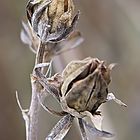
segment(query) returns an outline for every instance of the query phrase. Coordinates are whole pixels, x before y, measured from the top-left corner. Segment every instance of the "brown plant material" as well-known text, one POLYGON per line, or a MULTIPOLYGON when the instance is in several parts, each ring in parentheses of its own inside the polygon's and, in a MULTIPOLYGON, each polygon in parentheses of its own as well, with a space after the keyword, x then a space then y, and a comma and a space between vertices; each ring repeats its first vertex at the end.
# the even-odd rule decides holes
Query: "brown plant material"
POLYGON ((88 140, 86 133, 85 128, 90 132, 95 135, 101 137, 112 137, 113 134, 102 130, 102 117, 101 113, 98 109, 102 103, 113 100, 122 106, 126 106, 123 102, 116 98, 113 93, 108 93, 108 86, 111 80, 110 75, 111 71, 115 64, 107 66, 104 61, 100 61, 99 59, 89 57, 83 60, 73 61, 67 65, 61 74, 56 74, 53 76, 51 76, 51 65, 53 57, 62 53, 79 45, 83 40, 79 31, 73 31, 79 17, 79 11, 73 18, 74 5, 72 0, 29 0, 26 9, 27 14, 28 22, 27 24, 23 22, 23 29, 21 33, 21 38, 24 43, 29 45, 29 47, 36 55, 35 65, 33 71, 31 75, 32 93, 31 104, 29 110, 23 109, 20 104, 18 97, 16 95, 18 104, 22 112, 23 117, 25 121, 26 129, 26 140, 37 140, 38 136, 39 128, 38 130, 39 111, 41 106, 47 111, 52 114, 58 115, 63 117, 55 126, 50 133, 46 138, 46 140, 59 140, 63 139, 71 127, 74 118, 77 118, 79 121, 79 125, 82 135, 83 140, 88 140), (52 95, 57 101, 60 105, 62 109, 61 111, 56 111, 50 108, 44 104, 44 100, 47 95, 52 95), (91 120, 94 126, 90 125, 86 120, 85 122, 85 117, 89 117, 91 120))
MULTIPOLYGON (((73 4, 71 0, 44 0, 29 0, 26 9, 28 21, 27 23, 22 22, 23 28, 21 35, 21 39, 25 44, 29 45, 29 48, 36 54, 35 65, 31 77, 32 93, 31 102, 30 106, 28 110, 22 108, 17 95, 17 101, 20 108, 22 112, 23 117, 25 121, 26 131, 26 140, 37 140, 39 132, 38 125, 39 116, 40 112, 40 108, 44 99, 44 96, 51 94, 58 100, 60 100, 59 96, 57 96, 58 92, 57 88, 56 83, 52 84, 50 79, 47 80, 50 82, 48 90, 44 88, 34 75, 36 70, 38 70, 48 78, 51 74, 51 65, 53 57, 71 49, 79 45, 83 40, 79 31, 73 31, 73 30, 77 22, 79 16, 79 12, 72 20, 73 8, 73 4)), ((63 111, 59 112, 60 111, 55 111, 49 108, 44 108, 49 112, 56 115, 63 116, 69 113, 63 111)))
POLYGON ((65 97, 67 103, 70 108, 73 108, 79 112, 88 111, 92 112, 92 114, 96 114, 95 113, 98 108, 102 103, 106 102, 106 100, 108 92, 108 85, 110 82, 110 68, 104 65, 104 61, 101 61, 96 58, 87 58, 82 61, 74 61, 69 64, 65 69, 62 74, 63 79, 64 77, 64 82, 61 89, 62 95, 63 96, 65 97))
MULTIPOLYGON (((46 54, 45 54, 46 56, 48 51, 50 53, 49 55, 53 57, 54 56, 58 55, 66 51, 68 51, 78 46, 83 42, 83 39, 80 32, 78 31, 73 31, 68 37, 63 40, 62 40, 59 42, 46 42, 44 45, 46 54)), ((23 22, 22 21, 23 28, 21 32, 21 35, 20 36, 23 43, 29 46, 30 50, 34 53, 36 53, 39 46, 40 40, 39 38, 33 30, 31 26, 29 25, 31 24, 27 24, 23 22)))
POLYGON ((84 125, 91 132, 95 135, 103 137, 110 137, 114 136, 110 133, 102 130, 102 117, 101 112, 97 110, 101 104, 106 102, 110 100, 114 100, 115 101, 119 104, 123 106, 127 106, 124 103, 117 99, 115 97, 112 93, 108 93, 108 86, 111 80, 110 73, 111 75, 111 71, 115 64, 111 64, 108 66, 106 66, 104 61, 100 61, 99 59, 89 57, 83 60, 75 61, 70 62, 63 71, 62 74, 63 75, 57 74, 50 78, 46 79, 44 75, 36 69, 36 76, 38 80, 46 90, 50 91, 50 94, 54 96, 60 104, 62 108, 63 112, 63 114, 67 113, 79 119, 79 125, 81 129, 83 139, 87 140, 86 132, 85 134, 84 125), (81 120, 85 118, 85 117, 89 117, 94 125, 96 127, 93 127, 86 122, 81 120))
POLYGON ((43 43, 44 42, 57 42, 62 40, 69 36, 69 35, 73 30, 73 29, 75 26, 79 17, 79 12, 73 17, 74 8, 73 1, 71 0, 35 0, 31 1, 31 0, 28 2, 27 9, 27 16, 30 23, 33 29, 37 34, 43 43))

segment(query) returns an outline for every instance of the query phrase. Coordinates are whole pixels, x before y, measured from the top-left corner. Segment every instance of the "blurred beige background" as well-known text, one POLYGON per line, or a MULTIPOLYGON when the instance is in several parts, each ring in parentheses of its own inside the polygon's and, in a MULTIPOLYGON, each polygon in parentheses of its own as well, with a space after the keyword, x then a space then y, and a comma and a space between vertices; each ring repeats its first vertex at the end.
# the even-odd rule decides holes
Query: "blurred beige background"
MULTIPOLYGON (((103 127, 105 130, 109 130, 115 133, 116 137, 110 140, 138 140, 140 136, 140 81, 140 39, 140 1, 138 0, 75 0, 76 6, 81 12, 80 20, 77 28, 80 30, 85 40, 83 44, 77 49, 64 54, 61 58, 65 64, 74 58, 82 59, 88 56, 96 57, 105 60, 109 63, 115 62, 119 64, 114 70, 112 74, 113 81, 110 85, 110 91, 115 93, 116 96, 124 101, 129 107, 125 109, 120 107, 113 102, 103 105, 104 109, 104 123, 103 127)), ((26 108, 29 106, 31 93, 30 82, 30 75, 34 62, 34 55, 20 40, 21 21, 25 16, 25 9, 26 1, 22 0, 1 0, 0 9, 0 140, 25 140, 25 135, 24 122, 20 111, 16 104, 15 95, 15 91, 18 90, 22 105, 26 108)), ((42 110, 40 125, 40 140, 44 138, 59 118, 51 115, 42 110)), ((80 140, 79 134, 74 131, 79 128, 75 125, 74 125, 71 130, 66 139, 67 140, 73 139, 80 140)), ((55 67, 61 67, 56 65, 55 67)))

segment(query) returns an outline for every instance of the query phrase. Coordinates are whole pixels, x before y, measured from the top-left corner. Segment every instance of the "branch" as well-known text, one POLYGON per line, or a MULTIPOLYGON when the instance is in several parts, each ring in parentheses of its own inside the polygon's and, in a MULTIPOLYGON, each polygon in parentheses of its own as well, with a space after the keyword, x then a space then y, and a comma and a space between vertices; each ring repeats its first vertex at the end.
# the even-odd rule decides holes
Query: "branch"
MULTIPOLYGON (((31 76, 32 93, 31 102, 30 109, 29 107, 29 112, 28 114, 30 119, 29 128, 29 139, 27 140, 37 140, 38 138, 38 127, 39 129, 38 122, 39 118, 40 110, 41 105, 38 98, 38 95, 42 93, 40 92, 43 92, 43 89, 39 82, 38 82, 34 76, 35 72, 36 65, 41 64, 39 63, 44 63, 43 60, 43 58, 45 50, 45 46, 41 41, 36 55, 35 67, 34 65, 33 74, 31 76)), ((49 63, 49 54, 47 58, 46 56, 46 59, 49 63)), ((36 69, 43 70, 43 68, 42 68, 38 68, 36 69)))

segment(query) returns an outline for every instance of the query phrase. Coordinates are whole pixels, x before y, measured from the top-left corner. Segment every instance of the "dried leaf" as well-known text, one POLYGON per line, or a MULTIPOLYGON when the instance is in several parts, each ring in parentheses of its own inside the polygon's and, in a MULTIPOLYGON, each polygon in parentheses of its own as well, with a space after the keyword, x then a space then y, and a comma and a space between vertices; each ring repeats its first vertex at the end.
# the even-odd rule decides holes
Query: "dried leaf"
POLYGON ((114 136, 115 135, 105 131, 101 131, 97 129, 85 121, 83 119, 83 122, 88 131, 91 133, 95 136, 101 137, 110 138, 114 136))
POLYGON ((47 136, 45 140, 62 140, 68 132, 72 125, 72 124, 74 117, 73 117, 69 114, 65 116, 55 125, 55 126, 51 131, 49 135, 47 136))

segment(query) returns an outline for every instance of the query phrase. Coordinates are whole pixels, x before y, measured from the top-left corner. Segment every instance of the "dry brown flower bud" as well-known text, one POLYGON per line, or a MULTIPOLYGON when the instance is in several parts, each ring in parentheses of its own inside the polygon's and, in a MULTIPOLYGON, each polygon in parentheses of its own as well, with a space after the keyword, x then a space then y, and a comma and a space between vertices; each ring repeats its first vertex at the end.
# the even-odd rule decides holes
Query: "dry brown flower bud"
POLYGON ((73 61, 69 64, 68 65, 63 72, 62 76, 64 81, 62 87, 61 86, 62 97, 63 95, 67 103, 68 107, 72 108, 79 112, 88 111, 94 114, 98 108, 102 103, 106 102, 107 97, 108 93, 108 85, 110 82, 110 70, 111 70, 109 66, 105 66, 104 61, 101 61, 96 58, 90 58, 90 57, 80 61, 73 61))
POLYGON ((28 2, 27 9, 27 16, 30 23, 33 28, 33 29, 41 39, 44 42, 46 42, 50 41, 55 42, 59 41, 65 38, 72 32, 74 27, 77 22, 78 16, 79 18, 79 13, 73 18, 74 7, 73 2, 72 0, 31 0, 28 2))
MULTIPOLYGON (((102 122, 103 118, 100 111, 97 110, 101 104, 111 100, 113 100, 117 103, 122 106, 127 106, 123 102, 115 97, 113 93, 109 93, 108 90, 108 86, 111 80, 110 75, 110 73, 115 64, 111 64, 108 66, 106 66, 104 61, 100 61, 99 59, 89 57, 83 60, 75 61, 70 62, 63 71, 61 75, 57 74, 50 78, 47 78, 44 76, 38 71, 36 71, 37 78, 39 81, 50 94, 54 96, 60 104, 62 108, 63 112, 59 112, 51 111, 53 114, 62 115, 66 114, 67 113, 79 119, 84 119, 84 117, 89 117, 94 125, 96 127, 94 128, 88 124, 83 122, 86 128, 90 131, 97 134, 97 136, 100 132, 100 136, 108 137, 112 137, 114 135, 113 134, 103 131, 102 130, 102 122), (97 130, 96 132, 93 130, 97 130)), ((47 108, 46 106, 47 110, 49 110, 48 106, 47 108)))

